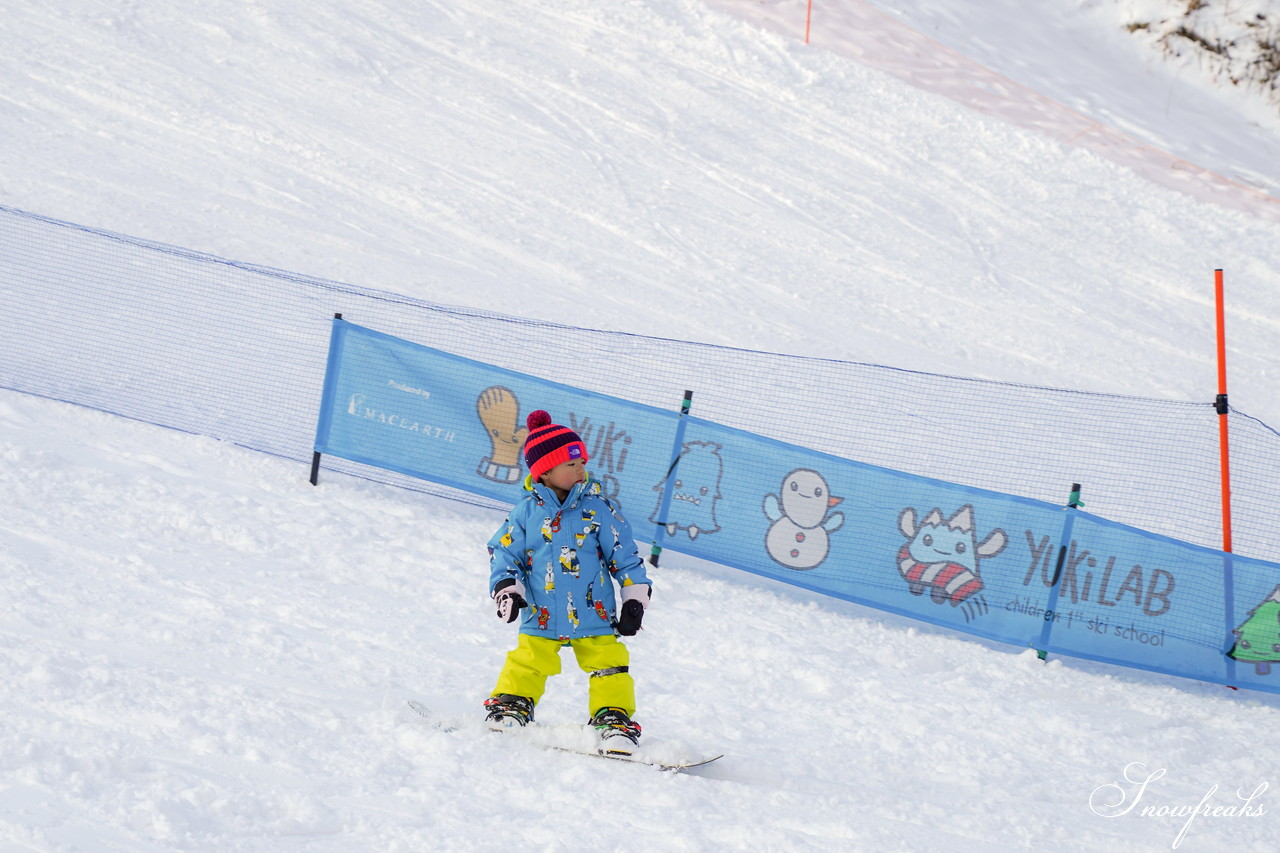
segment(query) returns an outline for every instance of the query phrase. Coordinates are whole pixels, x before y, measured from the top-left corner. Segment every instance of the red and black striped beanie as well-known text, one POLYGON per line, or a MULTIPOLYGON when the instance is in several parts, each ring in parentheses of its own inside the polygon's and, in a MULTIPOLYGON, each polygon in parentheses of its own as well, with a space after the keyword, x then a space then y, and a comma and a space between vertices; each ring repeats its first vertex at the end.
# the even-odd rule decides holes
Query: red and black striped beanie
POLYGON ((552 423, 549 413, 543 410, 537 410, 529 414, 526 423, 529 431, 524 447, 524 456, 531 478, 535 482, 548 471, 558 465, 578 458, 584 463, 588 461, 588 453, 579 435, 570 428, 552 423))

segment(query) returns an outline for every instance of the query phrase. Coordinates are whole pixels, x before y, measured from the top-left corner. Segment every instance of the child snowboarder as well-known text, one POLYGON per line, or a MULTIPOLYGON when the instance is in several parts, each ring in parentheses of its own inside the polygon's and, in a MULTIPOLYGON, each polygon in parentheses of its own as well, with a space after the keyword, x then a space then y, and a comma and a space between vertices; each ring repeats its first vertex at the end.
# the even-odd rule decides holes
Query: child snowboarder
POLYGON ((552 423, 549 413, 539 409, 528 416, 524 458, 529 471, 523 496, 488 543, 491 565, 489 588, 500 620, 514 623, 526 607, 516 648, 509 652, 490 699, 485 700, 486 718, 492 727, 524 726, 533 720, 535 706, 544 693, 547 677, 560 673, 560 651, 565 644, 573 648, 579 668, 589 673, 589 722, 600 734, 602 752, 630 755, 637 743, 642 728, 631 719, 635 712, 634 682, 629 672, 629 651, 616 635, 633 636, 640 628, 652 587, 636 549, 629 524, 586 471, 587 450, 574 430, 552 423), (621 608, 615 620, 615 583, 620 589, 621 608))

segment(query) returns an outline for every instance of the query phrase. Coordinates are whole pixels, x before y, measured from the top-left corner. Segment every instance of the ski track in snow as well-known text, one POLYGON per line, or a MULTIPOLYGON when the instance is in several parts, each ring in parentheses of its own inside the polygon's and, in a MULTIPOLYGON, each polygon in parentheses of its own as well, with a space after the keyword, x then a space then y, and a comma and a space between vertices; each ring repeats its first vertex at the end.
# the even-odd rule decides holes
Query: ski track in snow
MULTIPOLYGON (((816 49, 832 50, 887 72, 919 88, 944 95, 972 109, 1103 156, 1163 186, 1273 222, 1280 222, 1280 189, 1271 168, 1280 147, 1260 133, 1235 146, 1242 161, 1234 165, 1232 178, 1192 161, 1198 156, 1214 159, 1217 148, 1184 144, 1183 157, 1160 149, 1148 139, 1169 132, 1170 116, 1143 115, 1131 136, 1105 122, 1127 123, 1112 111, 1117 95, 1132 97, 1136 92, 1115 91, 1086 49, 1065 70, 1037 62, 1036 81, 1075 102, 1086 112, 1071 108, 977 62, 897 20, 895 14, 933 24, 941 37, 979 51, 986 60, 1026 72, 1027 56, 1044 47, 1044 38, 1077 37, 1086 24, 1097 26, 1106 14, 1087 5, 1051 25, 1021 13, 1021 5, 997 0, 972 10, 978 14, 939 20, 912 0, 871 2, 853 1, 846 4, 818 4, 817 27, 810 25, 809 44, 816 49), (1019 37, 1003 41, 1001 51, 971 37, 998 20, 1019 37), (1101 87, 1106 95, 1091 102, 1080 91, 1101 87), (1098 119, 1085 114, 1092 107, 1098 119)), ((712 6, 747 17, 796 39, 805 37, 806 0, 793 0, 750 6, 728 0, 709 0, 712 6)), ((1220 87, 1209 96, 1193 91, 1184 95, 1192 104, 1179 104, 1178 119, 1197 119, 1197 107, 1223 97, 1220 87)), ((1232 101, 1273 129, 1280 128, 1280 120, 1244 97, 1232 101)), ((1113 11, 1117 18, 1104 17, 1109 34, 1116 40, 1129 19, 1113 11)), ((1138 52, 1131 49, 1115 53, 1100 68, 1111 69, 1115 60, 1132 60, 1138 52)), ((1159 81, 1152 78, 1132 90, 1152 89, 1159 81)), ((1134 75, 1122 79, 1132 85, 1134 75)), ((1211 128, 1206 141, 1219 129, 1211 128)))

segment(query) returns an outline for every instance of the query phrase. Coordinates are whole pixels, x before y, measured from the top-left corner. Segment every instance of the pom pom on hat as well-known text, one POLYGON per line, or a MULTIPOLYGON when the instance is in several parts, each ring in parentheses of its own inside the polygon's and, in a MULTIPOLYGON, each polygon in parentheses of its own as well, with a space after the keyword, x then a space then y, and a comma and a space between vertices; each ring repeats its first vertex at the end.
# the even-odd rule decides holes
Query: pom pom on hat
POLYGON ((576 459, 587 462, 588 456, 585 446, 579 435, 570 428, 552 423, 551 415, 544 410, 536 410, 528 415, 526 422, 529 432, 524 447, 524 456, 531 478, 535 483, 546 472, 560 464, 576 459))

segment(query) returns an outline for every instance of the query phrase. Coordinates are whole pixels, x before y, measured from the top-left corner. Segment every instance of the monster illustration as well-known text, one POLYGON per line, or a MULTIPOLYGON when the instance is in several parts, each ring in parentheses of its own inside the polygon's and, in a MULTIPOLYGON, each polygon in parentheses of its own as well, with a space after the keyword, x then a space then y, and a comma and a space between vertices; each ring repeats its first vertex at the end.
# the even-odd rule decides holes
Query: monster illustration
POLYGON ((721 445, 708 442, 691 442, 684 444, 673 474, 670 501, 665 519, 658 519, 663 495, 666 489, 666 481, 654 485, 652 489, 658 493, 658 503, 649 519, 651 523, 664 526, 668 534, 673 536, 680 530, 686 530, 691 541, 701 534, 710 534, 721 530, 716 518, 716 503, 721 497, 720 486, 724 463, 719 455, 721 445))
POLYGON ((545 630, 548 628, 550 617, 549 609, 546 607, 539 607, 537 613, 537 623, 540 630, 545 630))
POLYGON ((918 596, 929 590, 932 601, 937 604, 949 601, 952 606, 957 606, 983 589, 979 571, 979 560, 993 557, 1003 550, 1009 540, 1003 529, 995 528, 980 543, 977 539, 972 505, 967 504, 945 520, 939 508, 932 509, 918 526, 915 508, 907 507, 898 516, 899 531, 909 540, 898 552, 898 568, 911 593, 918 596))
POLYGON ((833 496, 823 475, 811 469, 796 469, 785 475, 778 495, 767 494, 763 502, 763 512, 772 523, 765 536, 766 551, 774 561, 788 568, 799 570, 813 569, 825 560, 829 551, 829 534, 839 529, 844 523, 844 514, 830 511, 844 499, 833 496))
POLYGON ((552 541, 553 527, 553 521, 551 517, 545 517, 540 529, 541 534, 544 542, 549 543, 552 541))
POLYGON ((552 562, 547 562, 544 584, 544 591, 551 594, 555 588, 555 576, 552 562))
POLYGON ((529 430, 519 420, 519 400, 510 389, 502 386, 491 386, 480 393, 476 401, 477 414, 491 442, 491 452, 479 464, 476 474, 495 482, 506 484, 518 482, 522 476, 521 451, 529 430))
POLYGON ((1248 614, 1248 618, 1234 631, 1236 642, 1227 654, 1231 659, 1255 664, 1255 673, 1260 676, 1270 675, 1272 663, 1280 663, 1280 586, 1276 586, 1270 595, 1248 614))
POLYGON ((578 612, 571 596, 568 597, 567 604, 567 617, 576 630, 579 625, 579 619, 578 612))

